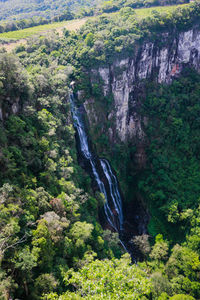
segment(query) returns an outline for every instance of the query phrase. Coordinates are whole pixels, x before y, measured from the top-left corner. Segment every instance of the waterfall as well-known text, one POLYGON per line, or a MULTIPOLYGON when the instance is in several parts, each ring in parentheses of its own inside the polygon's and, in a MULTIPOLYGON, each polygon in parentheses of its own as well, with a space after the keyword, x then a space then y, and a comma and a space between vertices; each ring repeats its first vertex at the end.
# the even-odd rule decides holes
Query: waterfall
MULTIPOLYGON (((98 186, 100 192, 104 195, 105 199, 104 209, 106 218, 111 227, 120 234, 123 229, 123 220, 122 201, 117 180, 114 174, 108 161, 104 159, 100 159, 93 154, 90 148, 85 126, 82 116, 78 108, 75 103, 75 100, 73 94, 71 94, 70 99, 72 116, 75 129, 76 129, 80 145, 80 151, 83 157, 89 164, 94 178, 98 186), (102 172, 98 171, 100 167, 102 170, 102 172)), ((121 242, 125 249, 126 249, 122 241, 121 242)))
POLYGON ((111 169, 110 165, 108 161, 104 159, 100 159, 100 162, 103 169, 105 175, 108 181, 109 185, 109 189, 112 200, 117 213, 119 219, 120 229, 121 231, 123 228, 123 218, 122 203, 121 196, 119 190, 118 183, 116 177, 113 173, 111 169))

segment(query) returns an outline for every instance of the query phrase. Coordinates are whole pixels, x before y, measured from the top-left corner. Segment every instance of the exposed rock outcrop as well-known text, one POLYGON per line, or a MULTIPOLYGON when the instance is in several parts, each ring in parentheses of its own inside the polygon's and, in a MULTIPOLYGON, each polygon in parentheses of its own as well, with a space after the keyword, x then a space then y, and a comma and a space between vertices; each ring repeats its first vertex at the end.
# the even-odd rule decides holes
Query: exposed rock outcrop
MULTIPOLYGON (((135 137, 141 141, 144 139, 144 133, 142 127, 142 121, 137 109, 138 105, 137 89, 142 80, 149 79, 155 80, 159 83, 164 83, 169 84, 173 79, 179 75, 184 67, 190 65, 200 72, 200 30, 194 27, 193 29, 173 35, 168 33, 163 33, 160 38, 152 42, 145 42, 141 45, 136 47, 131 57, 125 59, 117 60, 111 65, 91 70, 91 80, 92 84, 99 80, 103 83, 103 90, 104 96, 112 94, 114 100, 111 112, 108 116, 108 119, 114 118, 114 123, 109 130, 110 132, 114 130, 118 139, 124 142, 135 137)), ((95 110, 86 105, 86 109, 89 116, 89 120, 92 127, 98 120, 98 115, 95 115, 95 110)), ((114 135, 110 135, 111 139, 114 135)))

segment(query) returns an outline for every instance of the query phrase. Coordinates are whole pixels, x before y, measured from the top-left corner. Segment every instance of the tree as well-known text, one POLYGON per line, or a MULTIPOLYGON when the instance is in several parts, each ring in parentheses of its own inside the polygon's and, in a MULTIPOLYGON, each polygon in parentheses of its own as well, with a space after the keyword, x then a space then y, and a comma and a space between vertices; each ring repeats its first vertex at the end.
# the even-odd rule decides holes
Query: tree
POLYGON ((21 210, 19 205, 20 203, 17 204, 17 199, 15 198, 15 194, 14 187, 8 184, 4 184, 2 188, 0 188, 0 265, 2 261, 5 253, 5 252, 11 249, 15 249, 18 245, 22 243, 26 240, 26 236, 20 237, 19 239, 18 234, 20 230, 19 221, 19 217, 21 213, 21 210))
POLYGON ((183 294, 180 294, 176 295, 172 296, 174 297, 170 297, 170 300, 195 300, 195 298, 191 297, 193 296, 183 294))
MULTIPOLYGON (((115 259, 111 260, 105 260, 103 261, 97 260, 90 262, 82 267, 83 268, 76 272, 72 269, 67 272, 65 278, 65 282, 67 286, 72 287, 77 291, 75 293, 69 292, 63 295, 58 299, 114 299, 134 299, 143 299, 150 294, 151 290, 151 284, 145 272, 135 265, 131 265, 130 256, 126 254, 119 260, 115 259)), ((50 294, 46 299, 52 299, 50 294)), ((56 300, 59 298, 54 295, 56 300)))
POLYGON ((45 274, 43 274, 36 278, 35 283, 35 292, 37 296, 37 299, 41 299, 41 295, 45 294, 43 293, 48 293, 53 292, 56 288, 58 283, 53 275, 54 274, 43 273, 45 274))
POLYGON ((92 33, 88 33, 85 39, 85 42, 87 46, 92 47, 94 43, 94 34, 92 33))
POLYGON ((32 241, 33 249, 32 251, 33 255, 37 257, 37 262, 40 268, 44 270, 50 270, 52 266, 53 259, 55 252, 53 245, 53 242, 51 238, 51 235, 48 228, 48 224, 46 220, 42 219, 38 222, 38 224, 37 229, 33 231, 33 239, 32 241))
POLYGON ((85 222, 81 222, 77 221, 79 222, 74 223, 71 229, 70 230, 70 234, 75 243, 75 246, 78 247, 82 247, 84 246, 84 242, 90 238, 93 228, 94 228, 92 224, 89 224, 85 222))
POLYGON ((168 243, 163 240, 163 236, 160 234, 156 236, 156 242, 152 249, 151 253, 150 254, 150 258, 158 262, 161 261, 166 261, 168 257, 168 247, 169 249, 168 243))

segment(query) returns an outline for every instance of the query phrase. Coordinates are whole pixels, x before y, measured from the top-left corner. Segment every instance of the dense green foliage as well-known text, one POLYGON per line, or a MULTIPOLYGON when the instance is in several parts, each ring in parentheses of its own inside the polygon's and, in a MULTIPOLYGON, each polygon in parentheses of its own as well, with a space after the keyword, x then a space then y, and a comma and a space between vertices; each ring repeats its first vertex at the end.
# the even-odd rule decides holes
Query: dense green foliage
POLYGON ((84 7, 91 6, 99 2, 92 0, 75 0, 71 1, 55 0, 57 1, 49 0, 44 0, 40 1, 34 0, 8 0, 4 2, 0 1, 0 20, 7 19, 14 19, 12 20, 18 19, 31 18, 35 16, 39 17, 44 17, 49 19, 54 16, 62 14, 65 10, 69 9, 71 11, 75 11, 79 10, 84 7))
MULTIPOLYGON (((147 261, 136 265, 130 265, 130 261, 127 255, 123 256, 120 260, 104 261, 89 261, 79 271, 75 272, 71 269, 66 273, 65 282, 68 287, 77 291, 73 292, 68 291, 59 297, 56 293, 50 294, 47 299, 63 300, 68 299, 120 299, 151 299, 166 300, 171 299, 190 300, 199 299, 200 295, 199 271, 200 269, 199 252, 192 250, 191 242, 186 246, 175 245, 169 257, 168 243, 164 241, 161 235, 157 235, 155 246, 154 245, 147 261)), ((199 209, 198 213, 193 217, 193 221, 199 222, 199 209)))
MULTIPOLYGON (((137 19, 132 8, 124 8, 115 16, 103 16, 87 23, 78 33, 65 31, 62 39, 55 34, 30 40, 27 46, 17 47, 15 55, 0 52, 0 105, 1 109, 0 138, 0 281, 0 299, 88 299, 156 299, 161 300, 192 299, 200 299, 200 258, 199 153, 199 112, 200 76, 190 69, 170 86, 145 83, 146 95, 140 112, 148 118, 148 125, 145 129, 148 139, 146 171, 139 175, 133 167, 129 155, 135 151, 134 146, 126 153, 128 146, 116 145, 113 154, 113 164, 117 167, 117 159, 123 162, 119 172, 129 170, 119 179, 127 179, 127 193, 134 193, 133 188, 129 190, 130 185, 136 187, 135 193, 140 191, 146 201, 152 216, 149 230, 154 238, 150 246, 147 235, 135 237, 134 241, 142 253, 144 260, 136 265, 131 264, 128 253, 121 257, 122 252, 117 234, 102 230, 98 218, 98 211, 102 204, 98 195, 93 193, 89 176, 80 168, 77 162, 74 134, 70 113, 68 98, 70 81, 76 79, 77 87, 83 91, 83 100, 92 97, 97 100, 97 107, 108 111, 112 103, 112 98, 103 98, 100 83, 96 84, 92 89, 88 70, 92 67, 112 62, 114 58, 121 57, 131 53, 136 45, 146 38, 155 39, 160 31, 186 28, 200 20, 200 5, 196 3, 187 8, 164 14, 154 13, 144 20, 137 19)), ((106 136, 99 136, 96 141, 100 142, 99 149, 103 151, 109 146, 106 136)))
MULTIPOLYGON (((69 270, 66 274, 65 279, 66 284, 73 286, 77 289, 77 293, 68 292, 63 295, 59 298, 64 300, 71 299, 132 299, 141 299, 143 295, 149 296, 151 290, 151 286, 150 279, 146 277, 146 273, 134 265, 132 265, 130 260, 129 255, 125 254, 119 261, 118 259, 101 261, 97 260, 90 262, 83 266, 79 272, 74 272, 73 270, 69 270)), ((49 295, 46 299, 58 299, 56 295, 49 295)))
POLYGON ((154 212, 151 224, 154 228, 150 228, 154 231, 157 232, 162 230, 164 235, 177 241, 187 234, 190 229, 188 223, 191 216, 187 209, 197 209, 199 204, 200 182, 199 132, 200 126, 199 119, 200 103, 199 105, 200 89, 200 76, 190 69, 185 71, 184 77, 175 81, 170 86, 161 86, 156 88, 152 85, 147 88, 147 96, 144 103, 143 112, 148 118, 148 125, 145 130, 149 140, 149 145, 147 148, 148 165, 150 169, 143 173, 143 178, 139 183, 140 187, 148 197, 151 207, 154 212), (162 222, 164 218, 167 222, 162 222))
POLYGON ((98 202, 91 194, 88 176, 86 176, 77 164, 73 127, 70 121, 69 108, 66 98, 68 92, 66 84, 71 68, 60 66, 55 63, 48 68, 33 64, 29 71, 25 71, 15 56, 1 53, 0 58, 1 79, 0 92, 1 106, 4 113, 10 111, 13 103, 19 102, 24 108, 23 113, 16 116, 12 114, 1 125, 1 154, 0 163, 1 173, 0 180, 1 184, 0 241, 0 255, 2 284, 0 288, 1 299, 7 299, 7 295, 12 295, 12 291, 15 290, 14 297, 37 299, 44 291, 48 292, 55 289, 62 290, 62 273, 70 267, 78 267, 86 261, 88 255, 93 255, 93 251, 97 252, 99 258, 110 257, 121 254, 117 239, 113 233, 113 245, 108 248, 110 241, 106 241, 106 236, 97 222, 98 202))

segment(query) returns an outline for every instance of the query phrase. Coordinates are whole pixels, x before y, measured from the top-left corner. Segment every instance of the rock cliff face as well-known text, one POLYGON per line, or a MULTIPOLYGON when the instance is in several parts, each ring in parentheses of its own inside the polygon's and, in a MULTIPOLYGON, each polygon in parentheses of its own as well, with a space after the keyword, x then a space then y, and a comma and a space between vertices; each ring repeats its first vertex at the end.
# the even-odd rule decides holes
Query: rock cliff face
MULTIPOLYGON (((142 129, 142 122, 145 122, 138 113, 138 97, 136 97, 138 87, 144 79, 150 79, 155 80, 159 83, 164 83, 168 84, 181 73, 182 69, 187 66, 191 66, 200 72, 200 30, 194 27, 193 29, 177 34, 165 33, 161 35, 158 39, 153 42, 148 41, 139 46, 136 46, 131 57, 120 60, 116 60, 113 64, 106 67, 91 70, 91 81, 93 85, 99 77, 98 82, 103 82, 103 90, 104 96, 112 95, 114 100, 111 111, 107 117, 108 120, 114 118, 114 123, 108 132, 111 140, 114 140, 113 130, 120 141, 125 142, 135 137, 141 141, 144 139, 144 133, 142 129)), ((91 125, 99 121, 99 116, 95 115, 92 102, 88 105, 88 101, 84 104, 89 117, 89 121, 91 125)))

